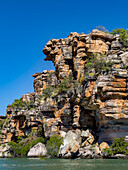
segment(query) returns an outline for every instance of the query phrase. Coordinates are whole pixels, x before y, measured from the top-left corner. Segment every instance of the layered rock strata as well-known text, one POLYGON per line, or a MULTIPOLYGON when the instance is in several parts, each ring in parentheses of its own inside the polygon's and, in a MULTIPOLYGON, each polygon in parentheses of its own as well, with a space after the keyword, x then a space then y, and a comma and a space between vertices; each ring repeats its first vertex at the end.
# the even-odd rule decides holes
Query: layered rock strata
POLYGON ((44 137, 48 138, 54 134, 59 134, 64 137, 69 130, 76 130, 80 131, 89 129, 94 138, 94 142, 98 141, 99 143, 104 142, 111 143, 115 137, 121 137, 128 136, 128 116, 127 112, 128 108, 128 92, 127 94, 128 78, 127 68, 128 62, 128 52, 123 50, 123 44, 120 43, 118 35, 113 35, 96 30, 87 35, 83 33, 80 34, 76 33, 71 33, 68 38, 60 39, 51 39, 44 48, 43 51, 46 56, 45 60, 54 62, 55 67, 55 71, 44 71, 41 73, 37 73, 33 75, 34 79, 34 93, 27 94, 22 96, 22 101, 28 103, 33 102, 34 107, 31 109, 27 108, 23 108, 19 110, 10 106, 7 107, 7 113, 8 123, 5 123, 1 132, 1 143, 6 143, 12 140, 16 140, 18 136, 22 135, 25 137, 34 129, 38 129, 42 127, 44 137), (93 53, 102 54, 106 61, 111 61, 112 65, 111 69, 105 70, 101 70, 100 73, 96 73, 92 75, 87 75, 88 69, 85 65, 93 53), (69 80, 70 77, 72 80, 68 88, 65 92, 57 91, 62 83, 69 80), (52 89, 51 95, 47 97, 42 96, 45 89, 48 90, 48 87, 52 89))

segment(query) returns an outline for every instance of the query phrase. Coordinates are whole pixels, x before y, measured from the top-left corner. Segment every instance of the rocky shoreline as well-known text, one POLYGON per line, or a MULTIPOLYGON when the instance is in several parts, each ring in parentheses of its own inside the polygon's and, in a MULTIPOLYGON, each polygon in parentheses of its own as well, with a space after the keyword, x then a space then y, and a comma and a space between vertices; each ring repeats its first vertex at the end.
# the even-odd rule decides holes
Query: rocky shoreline
MULTIPOLYGON (((55 153, 57 153, 56 157, 54 154, 54 158, 67 159, 110 159, 128 159, 128 155, 122 154, 120 154, 110 155, 109 152, 105 151, 105 149, 109 149, 110 148, 109 146, 106 142, 102 142, 100 145, 97 143, 94 144, 94 139, 93 135, 88 131, 90 130, 82 131, 82 132, 78 129, 71 131, 73 130, 68 131, 65 135, 63 139, 63 144, 61 144, 58 151, 55 153), (86 137, 86 140, 82 140, 85 139, 86 137)), ((43 159, 53 158, 52 156, 48 154, 47 147, 46 145, 40 142, 30 148, 26 156, 26 158, 45 158, 43 159)), ((1 145, 0 148, 0 158, 16 158, 17 156, 12 155, 10 148, 12 148, 7 144, 5 145, 1 145)), ((56 150, 55 146, 52 150, 56 150)), ((21 158, 23 157, 21 156, 20 156, 21 158)))

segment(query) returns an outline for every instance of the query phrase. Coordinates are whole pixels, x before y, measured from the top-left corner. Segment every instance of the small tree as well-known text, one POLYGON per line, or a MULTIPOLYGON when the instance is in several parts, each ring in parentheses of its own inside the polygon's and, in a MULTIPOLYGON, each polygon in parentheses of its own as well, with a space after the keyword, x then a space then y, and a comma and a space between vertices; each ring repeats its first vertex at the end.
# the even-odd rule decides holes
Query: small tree
POLYGON ((113 144, 112 142, 111 148, 114 154, 128 154, 128 148, 127 150, 128 146, 128 143, 126 142, 125 142, 124 138, 116 138, 115 140, 114 138, 113 144))
POLYGON ((96 29, 98 29, 100 31, 107 33, 109 32, 105 27, 101 26, 97 26, 96 29))
POLYGON ((98 53, 92 53, 91 55, 87 60, 85 66, 86 69, 88 74, 93 70, 95 70, 95 74, 96 73, 103 71, 106 71, 111 69, 113 63, 109 60, 110 61, 106 61, 105 56, 105 55, 98 53))
POLYGON ((51 136, 49 140, 47 142, 47 147, 46 145, 48 155, 50 155, 52 157, 57 157, 57 155, 58 155, 61 144, 63 144, 63 138, 61 136, 57 135, 52 135, 54 136, 51 136))
POLYGON ((126 140, 123 138, 115 138, 111 146, 109 147, 111 148, 104 149, 103 153, 104 152, 105 153, 106 152, 110 155, 123 154, 128 155, 128 143, 124 141, 126 140))
POLYGON ((119 38, 121 43, 126 47, 128 47, 128 30, 126 30, 122 28, 118 29, 114 29, 112 32, 113 36, 115 34, 119 34, 119 38))

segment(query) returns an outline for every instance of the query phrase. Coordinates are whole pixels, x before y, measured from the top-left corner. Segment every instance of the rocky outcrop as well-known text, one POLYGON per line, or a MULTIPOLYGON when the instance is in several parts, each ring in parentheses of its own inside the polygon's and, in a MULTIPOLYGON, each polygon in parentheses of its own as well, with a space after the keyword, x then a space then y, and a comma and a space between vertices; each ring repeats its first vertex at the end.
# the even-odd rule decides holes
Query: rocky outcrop
POLYGON ((1 145, 0 148, 0 158, 5 158, 12 157, 9 150, 11 148, 7 145, 1 145))
POLYGON ((43 91, 46 87, 51 86, 55 86, 57 83, 57 79, 55 75, 55 72, 52 70, 48 71, 46 70, 41 73, 37 73, 33 74, 34 80, 34 89, 35 93, 42 94, 43 91))
POLYGON ((80 152, 83 148, 84 146, 88 146, 92 144, 93 144, 94 140, 94 139, 93 135, 89 132, 89 130, 84 131, 80 131, 79 129, 75 130, 72 130, 68 131, 65 137, 64 136, 64 141, 62 145, 60 147, 59 156, 63 158, 73 158, 79 156, 80 156, 80 152))
POLYGON ((71 152, 74 156, 78 152, 80 147, 85 156, 82 157, 88 157, 91 151, 86 152, 83 148, 89 145, 97 142, 103 145, 96 145, 94 153, 100 153, 104 147, 109 147, 101 142, 106 142, 109 144, 117 137, 123 137, 128 136, 128 116, 127 112, 128 108, 128 95, 127 91, 128 87, 128 74, 127 70, 128 64, 127 58, 128 56, 128 52, 124 50, 123 45, 120 41, 118 35, 112 35, 95 29, 91 33, 87 34, 70 33, 69 38, 59 39, 51 39, 44 48, 43 51, 46 56, 45 60, 54 62, 55 71, 44 71, 41 73, 37 73, 33 75, 34 79, 34 93, 26 94, 22 96, 23 107, 18 108, 11 105, 7 107, 7 114, 8 122, 5 123, 1 132, 1 143, 6 143, 12 140, 16 141, 19 136, 28 136, 34 128, 37 132, 42 127, 42 135, 47 139, 54 134, 59 134, 64 137, 64 146, 61 146, 60 154, 63 157, 71 157, 71 152), (99 54, 93 57, 96 59, 101 56, 107 62, 111 61, 111 68, 99 70, 97 73, 94 67, 88 75, 89 66, 87 68, 87 63, 93 54, 99 54), (79 134, 78 139, 76 136, 79 134))

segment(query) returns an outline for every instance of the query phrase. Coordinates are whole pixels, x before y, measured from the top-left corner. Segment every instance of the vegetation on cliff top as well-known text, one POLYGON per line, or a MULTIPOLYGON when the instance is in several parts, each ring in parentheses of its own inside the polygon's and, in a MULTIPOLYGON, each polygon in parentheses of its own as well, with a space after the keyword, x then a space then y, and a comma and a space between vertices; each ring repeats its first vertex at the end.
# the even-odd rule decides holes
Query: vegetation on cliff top
POLYGON ((114 29, 112 32, 113 36, 115 34, 119 34, 119 38, 121 43, 126 47, 128 47, 128 30, 126 30, 122 28, 118 29, 114 29))
MULTIPOLYGON (((42 93, 42 97, 46 98, 50 97, 54 97, 59 94, 68 93, 66 92, 70 89, 73 89, 77 87, 78 87, 78 85, 82 84, 83 80, 77 81, 76 79, 75 81, 73 77, 68 77, 64 79, 57 85, 55 86, 50 86, 45 88, 42 93)), ((85 78, 84 76, 84 78, 82 77, 84 80, 85 78)))
POLYGON ((10 105, 11 107, 19 110, 24 109, 30 110, 31 109, 36 107, 34 101, 30 100, 32 101, 28 102, 22 101, 22 98, 18 98, 20 99, 15 99, 13 103, 10 105))
POLYGON ((122 28, 118 28, 111 31, 113 32, 109 32, 105 27, 101 26, 97 26, 96 29, 98 29, 100 31, 107 33, 114 34, 112 35, 118 34, 119 35, 119 39, 120 41, 123 45, 124 46, 126 47, 124 48, 128 48, 128 29, 126 30, 122 28))
POLYGON ((105 55, 97 53, 92 53, 91 55, 87 60, 85 66, 87 74, 87 75, 92 76, 96 74, 96 73, 100 73, 102 71, 109 71, 111 68, 113 63, 109 60, 110 61, 106 61, 105 55))

